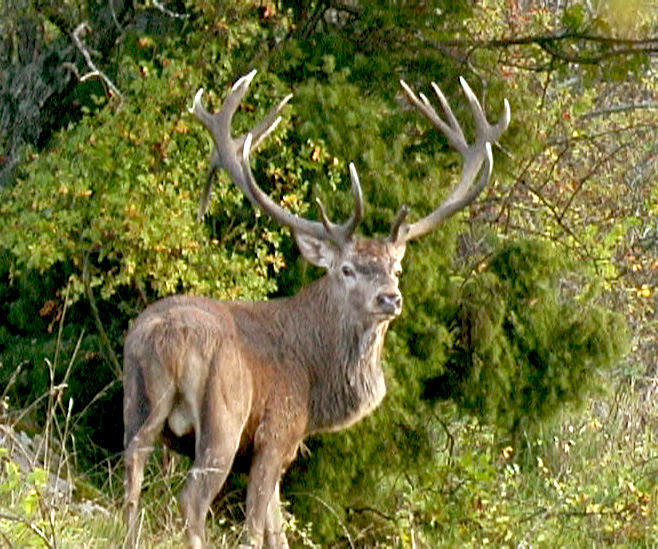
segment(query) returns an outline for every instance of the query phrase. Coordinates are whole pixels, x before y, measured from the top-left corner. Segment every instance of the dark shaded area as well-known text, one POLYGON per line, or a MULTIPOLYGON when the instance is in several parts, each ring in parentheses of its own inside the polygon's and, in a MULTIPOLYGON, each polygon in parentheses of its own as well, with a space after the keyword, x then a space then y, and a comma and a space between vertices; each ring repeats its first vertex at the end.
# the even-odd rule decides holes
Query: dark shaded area
POLYGON ((422 389, 421 398, 426 401, 434 403, 440 401, 447 400, 454 397, 456 393, 459 393, 459 389, 463 381, 467 378, 470 371, 468 364, 470 358, 467 351, 457 354, 456 352, 445 366, 445 373, 422 380, 422 389), (466 360, 466 365, 461 361, 466 360))
MULTIPOLYGON (((0 186, 10 184, 16 176, 23 146, 29 144, 41 149, 46 146, 52 133, 80 119, 86 107, 93 108, 96 103, 92 97, 113 94, 97 75, 81 82, 92 71, 74 38, 76 34, 93 63, 101 70, 113 64, 108 59, 120 39, 127 31, 142 34, 162 34, 180 29, 183 19, 157 10, 138 10, 133 0, 91 1, 87 6, 89 21, 82 20, 80 14, 71 12, 72 8, 46 3, 36 4, 21 14, 5 14, 0 25, 0 186)), ((176 1, 170 9, 172 14, 181 13, 184 8, 182 2, 176 1)))

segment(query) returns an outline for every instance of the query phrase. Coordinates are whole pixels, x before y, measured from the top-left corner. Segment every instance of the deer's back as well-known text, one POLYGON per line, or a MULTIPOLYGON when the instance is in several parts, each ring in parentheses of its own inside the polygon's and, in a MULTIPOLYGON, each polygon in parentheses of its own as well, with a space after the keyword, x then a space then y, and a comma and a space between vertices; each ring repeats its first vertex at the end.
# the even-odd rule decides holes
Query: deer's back
POLYGON ((125 368, 132 368, 136 363, 158 363, 156 367, 162 369, 162 374, 180 383, 187 374, 202 375, 208 361, 223 348, 237 345, 234 321, 223 303, 208 299, 194 297, 176 296, 161 300, 151 305, 140 314, 127 334, 124 351, 125 361, 125 368))
POLYGON ((155 302, 142 312, 128 332, 124 348, 124 386, 128 398, 145 398, 153 404, 172 384, 179 397, 168 423, 174 433, 180 437, 190 425, 186 401, 190 401, 195 409, 203 409, 202 415, 216 411, 236 417, 246 417, 241 446, 252 444, 258 430, 262 436, 268 436, 285 423, 285 431, 293 427, 297 437, 303 432, 307 418, 308 385, 295 364, 288 362, 283 353, 272 351, 276 333, 261 327, 260 303, 215 301, 209 298, 188 296, 175 296, 155 302))

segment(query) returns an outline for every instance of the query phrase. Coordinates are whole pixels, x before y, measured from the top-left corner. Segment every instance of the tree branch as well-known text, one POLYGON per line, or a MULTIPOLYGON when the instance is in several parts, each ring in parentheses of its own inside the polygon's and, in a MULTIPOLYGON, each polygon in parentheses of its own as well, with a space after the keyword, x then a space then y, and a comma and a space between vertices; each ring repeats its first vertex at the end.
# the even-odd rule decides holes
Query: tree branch
POLYGON ((82 41, 81 36, 83 32, 90 30, 89 26, 86 22, 78 25, 71 35, 74 43, 82 55, 91 72, 86 74, 79 78, 81 82, 93 77, 98 77, 110 89, 111 94, 123 99, 123 95, 120 91, 112 82, 101 70, 97 68, 92 59, 89 51, 82 41))
POLYGON ((456 40, 428 41, 426 42, 441 50, 452 47, 478 49, 494 49, 536 45, 553 57, 565 62, 577 64, 596 64, 604 60, 622 56, 652 53, 658 53, 658 38, 634 39, 623 39, 584 33, 564 32, 559 34, 547 35, 530 35, 489 40, 460 39, 456 40), (563 50, 563 44, 573 44, 584 43, 608 49, 602 53, 595 52, 590 55, 579 53, 570 53, 563 50))
POLYGON ((581 119, 588 119, 600 116, 616 113, 628 112, 636 110, 653 109, 658 109, 658 102, 643 102, 645 103, 614 105, 610 107, 594 110, 581 116, 581 119))
POLYGON ((170 17, 178 19, 188 19, 191 15, 184 13, 183 14, 174 12, 165 7, 162 3, 157 0, 153 0, 154 6, 162 13, 170 17))

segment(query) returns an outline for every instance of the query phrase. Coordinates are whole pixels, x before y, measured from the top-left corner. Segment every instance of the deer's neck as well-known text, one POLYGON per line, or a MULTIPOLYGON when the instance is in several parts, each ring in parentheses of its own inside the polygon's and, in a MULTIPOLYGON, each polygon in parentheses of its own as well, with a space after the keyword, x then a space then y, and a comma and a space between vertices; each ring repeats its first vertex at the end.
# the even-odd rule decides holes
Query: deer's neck
POLYGON ((296 349, 296 359, 302 364, 309 381, 309 413, 308 433, 342 429, 360 420, 380 404, 386 392, 385 380, 380 360, 388 323, 371 318, 357 318, 345 312, 326 287, 329 281, 322 279, 304 290, 288 302, 294 312, 297 329, 292 331, 304 340, 302 345, 293 343, 292 348, 296 349))

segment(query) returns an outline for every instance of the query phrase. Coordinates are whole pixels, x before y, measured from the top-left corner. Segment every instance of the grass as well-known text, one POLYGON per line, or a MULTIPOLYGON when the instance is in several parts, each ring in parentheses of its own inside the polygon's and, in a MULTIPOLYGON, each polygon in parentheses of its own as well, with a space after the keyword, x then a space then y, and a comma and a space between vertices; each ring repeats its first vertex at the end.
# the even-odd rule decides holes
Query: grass
MULTIPOLYGON (((449 460, 446 452, 443 471, 438 471, 436 488, 412 493, 395 513, 407 516, 406 529, 395 536, 379 536, 376 531, 365 537, 356 536, 340 546, 455 547, 658 547, 658 523, 656 513, 658 466, 658 445, 655 440, 658 404, 625 380, 608 398, 592 400, 584 411, 567 413, 527 442, 528 447, 521 457, 510 446, 499 447, 491 430, 466 422, 454 430, 455 444, 449 460)), ((108 471, 113 489, 96 493, 95 499, 80 498, 85 479, 64 464, 71 462, 57 436, 67 431, 56 427, 44 432, 53 439, 48 444, 41 438, 18 450, 27 440, 4 424, 0 454, 0 547, 118 547, 124 542, 119 471, 108 471), (42 448, 33 455, 43 455, 47 445, 50 459, 34 458, 30 469, 21 455, 42 448), (55 483, 55 479, 66 469, 66 482, 55 483)), ((143 505, 142 546, 156 548, 185 547, 175 496, 183 483, 188 464, 178 459, 164 467, 160 451, 149 462, 143 505)), ((240 523, 225 512, 209 519, 210 546, 231 547, 238 545, 240 523)), ((294 546, 312 546, 312 535, 289 517, 294 546)), ((67 419, 54 413, 49 420, 65 425, 67 419)))
POLYGON ((585 410, 565 414, 530 440, 523 456, 516 456, 512 447, 496 448, 481 428, 464 435, 455 457, 457 476, 463 487, 446 501, 455 508, 438 541, 443 546, 479 547, 487 545, 498 547, 658 547, 658 525, 656 519, 658 448, 654 435, 658 418, 656 404, 625 381, 606 399, 591 400, 585 410), (481 457, 474 462, 472 455, 481 457))

